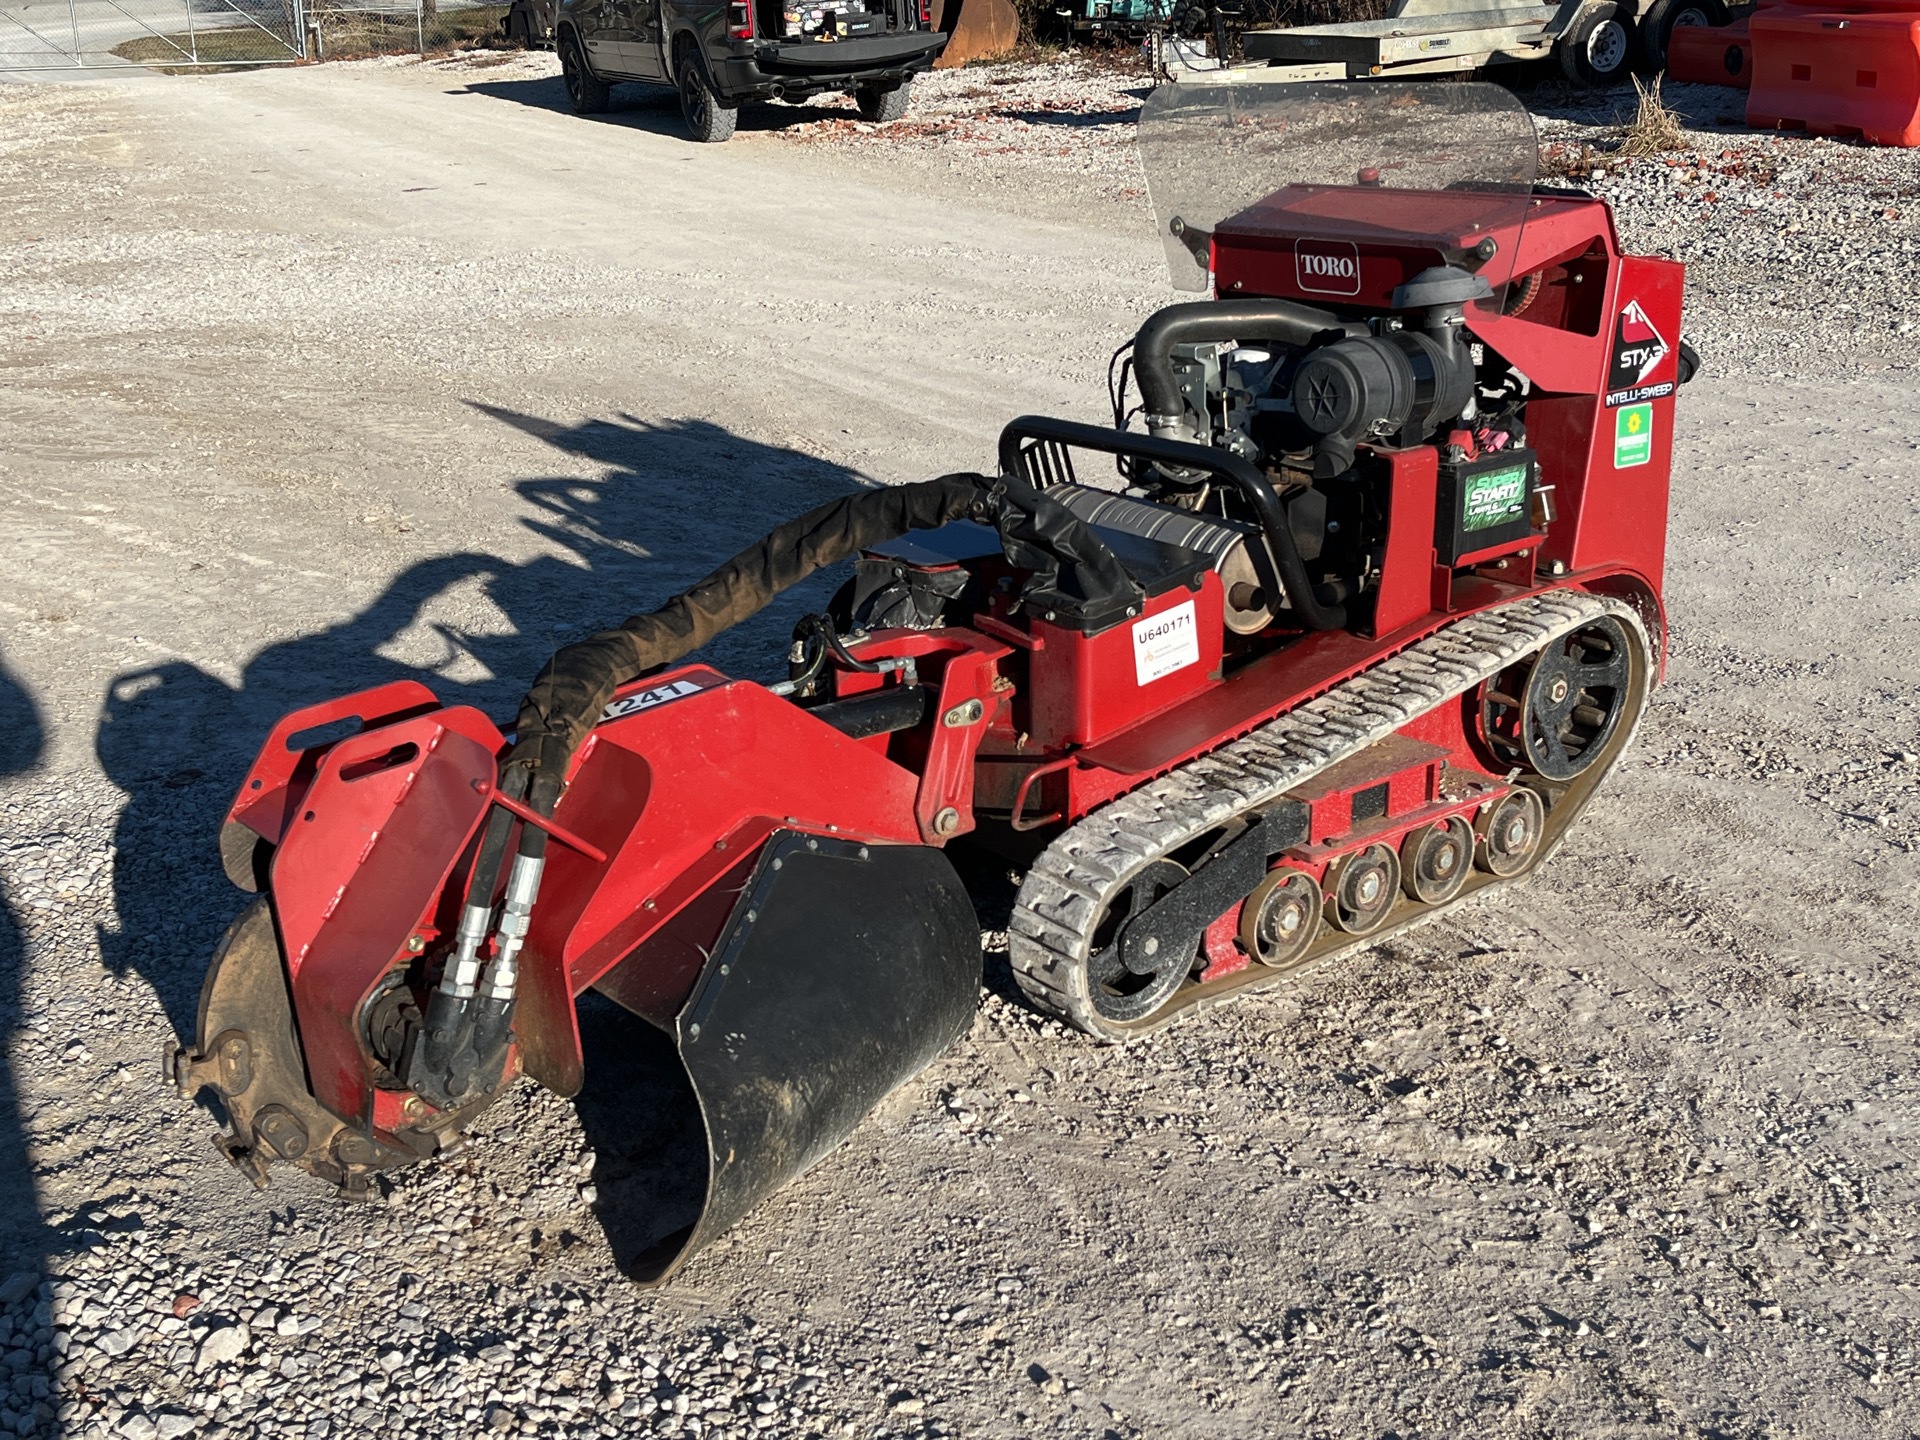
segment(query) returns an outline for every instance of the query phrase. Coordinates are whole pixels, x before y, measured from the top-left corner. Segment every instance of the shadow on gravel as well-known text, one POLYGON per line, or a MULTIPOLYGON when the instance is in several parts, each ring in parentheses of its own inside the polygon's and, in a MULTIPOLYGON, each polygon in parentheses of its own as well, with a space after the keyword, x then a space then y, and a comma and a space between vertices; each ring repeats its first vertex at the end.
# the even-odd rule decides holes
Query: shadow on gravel
POLYGON ((1049 126, 1079 129, 1136 124, 1140 115, 1140 107, 1136 105, 1127 109, 1091 112, 1067 111, 1063 110, 997 109, 989 113, 995 118, 1015 121, 1035 126, 1049 126))
MULTIPOLYGON (((631 416, 570 426, 479 405, 485 415, 605 468, 599 478, 530 477, 514 483, 528 510, 521 523, 555 548, 522 564, 479 551, 431 557, 398 574, 372 603, 343 621, 262 650, 235 685, 184 660, 128 672, 109 683, 95 745, 104 772, 129 796, 116 829, 113 877, 117 924, 98 936, 105 964, 114 974, 137 973, 152 986, 182 1042, 191 1042, 199 985, 216 940, 244 903, 219 867, 216 839, 224 809, 269 727, 293 708, 403 678, 425 680, 447 703, 467 703, 510 719, 521 694, 554 649, 568 638, 657 605, 782 520, 864 483, 854 472, 799 452, 760 444, 703 421, 653 423, 631 416), (507 618, 501 633, 468 629, 437 617, 436 602, 474 586, 507 618), (440 658, 424 666, 391 658, 403 636, 418 654, 423 633, 437 641, 440 658), (483 679, 448 680, 447 669, 483 679)), ((821 607, 835 577, 823 577, 788 594, 759 618, 708 647, 708 658, 751 675, 770 671, 800 613, 821 607)))
MULTIPOLYGON (((663 86, 623 85, 616 88, 611 108, 604 114, 575 117, 583 123, 596 123, 646 131, 694 143, 688 138, 675 92, 663 86)), ((777 131, 829 119, 856 120, 858 113, 849 106, 811 103, 765 102, 741 107, 736 134, 777 131)), ((565 87, 558 78, 481 81, 466 86, 462 92, 553 111, 571 113, 565 87)))
MULTIPOLYGON (((58 1433, 54 1425, 50 1376, 53 1361, 50 1314, 40 1298, 41 1278, 52 1238, 42 1218, 33 1177, 19 1092, 10 1059, 15 1037, 21 1032, 26 958, 23 933, 9 897, 0 890, 0 1358, 0 1431, 21 1436, 51 1436, 58 1433)), ((0 780, 29 773, 40 761, 46 736, 36 700, 0 660, 0 780)))
POLYGON ((591 991, 580 1002, 579 1017, 586 1081, 574 1103, 587 1141, 595 1155, 593 1208, 617 1265, 626 1275, 645 1271, 676 1249, 698 1218, 706 1191, 708 1146, 692 1088, 670 1038, 651 1025, 591 991))

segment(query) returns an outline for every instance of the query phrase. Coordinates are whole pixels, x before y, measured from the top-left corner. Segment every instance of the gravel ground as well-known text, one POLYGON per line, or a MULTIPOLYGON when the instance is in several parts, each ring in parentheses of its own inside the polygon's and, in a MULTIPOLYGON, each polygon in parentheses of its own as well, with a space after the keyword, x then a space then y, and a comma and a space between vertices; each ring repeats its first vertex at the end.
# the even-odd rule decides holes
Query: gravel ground
MULTIPOLYGON (((1167 294, 1122 137, 1127 79, 954 71, 927 84, 917 122, 956 129, 894 135, 803 110, 714 153, 681 144, 670 108, 642 104, 596 126, 561 114, 547 58, 0 90, 0 496, 14 561, 0 585, 0 1236, 0 1430, 91 1436, 1102 1436, 1898 1436, 1920 1432, 1915 937, 1920 918, 1920 732, 1910 628, 1920 521, 1915 382, 1891 324, 1908 219, 1844 227, 1816 193, 1785 257, 1770 209, 1699 200, 1744 238, 1697 273, 1690 326, 1716 368, 1685 395, 1674 508, 1671 672, 1636 750, 1565 851, 1522 886, 1350 964, 1108 1053, 1018 1005, 991 934, 983 1013, 965 1042, 659 1293, 623 1281, 618 1259, 647 1232, 657 1126, 630 1101, 649 1064, 616 1014, 591 1011, 592 1083, 578 1108, 523 1087, 484 1119, 470 1149, 353 1208, 296 1175, 254 1195, 206 1143, 211 1124, 155 1083, 160 1045, 188 1025, 204 959, 239 902, 213 860, 211 825, 264 728, 291 704, 407 673, 499 712, 560 636, 654 601, 783 517, 855 484, 980 463, 1003 416, 1029 409, 1097 417, 1106 352, 1167 294), (1860 365, 1838 374, 1846 334, 1814 328, 1791 365, 1768 352, 1788 307, 1739 281, 1734 253, 1777 289, 1828 264, 1842 230, 1856 249, 1860 365)), ((1621 179, 1630 241, 1681 246, 1697 216, 1653 209, 1679 175, 1658 161, 1621 179)), ((719 647, 718 662, 760 674, 808 592, 719 647)), ((1912 159, 1788 139, 1792 165, 1907 166, 1912 159)), ((1553 143, 1598 143, 1598 115, 1552 119, 1553 143)), ((978 873, 989 928, 1007 890, 978 873)))

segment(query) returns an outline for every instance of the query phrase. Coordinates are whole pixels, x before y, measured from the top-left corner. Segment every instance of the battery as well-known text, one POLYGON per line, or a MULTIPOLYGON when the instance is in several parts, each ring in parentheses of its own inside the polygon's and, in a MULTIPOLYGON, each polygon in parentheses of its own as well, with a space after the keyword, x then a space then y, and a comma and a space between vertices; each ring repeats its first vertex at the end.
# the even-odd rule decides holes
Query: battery
POLYGON ((1473 459, 1439 465, 1435 544, 1440 562, 1453 565, 1462 558, 1533 536, 1530 507, 1538 470, 1535 455, 1529 448, 1517 447, 1473 459))

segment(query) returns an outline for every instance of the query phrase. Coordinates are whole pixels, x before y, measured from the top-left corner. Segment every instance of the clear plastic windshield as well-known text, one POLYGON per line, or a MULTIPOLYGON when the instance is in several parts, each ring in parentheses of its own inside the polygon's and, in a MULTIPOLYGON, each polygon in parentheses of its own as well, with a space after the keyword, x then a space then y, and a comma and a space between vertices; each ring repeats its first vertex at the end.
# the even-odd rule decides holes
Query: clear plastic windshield
POLYGON ((1360 82, 1302 84, 1162 84, 1147 98, 1137 133, 1149 192, 1175 287, 1203 291, 1209 284, 1208 238, 1223 225, 1239 235, 1319 239, 1331 244, 1396 242, 1440 251, 1444 261, 1474 270, 1489 282, 1496 306, 1508 278, 1538 165, 1538 146, 1531 116, 1509 91, 1488 83, 1360 82))

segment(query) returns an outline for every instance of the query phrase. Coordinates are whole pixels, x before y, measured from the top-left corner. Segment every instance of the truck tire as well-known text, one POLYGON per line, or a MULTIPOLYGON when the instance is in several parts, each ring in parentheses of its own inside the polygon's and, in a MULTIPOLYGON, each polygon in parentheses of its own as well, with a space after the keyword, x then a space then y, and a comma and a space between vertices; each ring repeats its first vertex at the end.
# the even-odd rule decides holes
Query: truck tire
POLYGON ((608 111, 611 100, 611 86, 594 75, 575 31, 567 28, 558 38, 562 75, 573 111, 582 115, 599 114, 608 111))
POLYGON ((1652 0, 1639 17, 1637 24, 1640 66, 1648 73, 1659 73, 1665 69, 1668 50, 1673 31, 1683 26, 1719 26, 1727 23, 1727 12, 1722 0, 1652 0))
POLYGON ((1555 50, 1565 77, 1576 86, 1592 89, 1606 88, 1624 79, 1630 71, 1635 58, 1634 27, 1632 21, 1610 4, 1593 7, 1582 13, 1573 25, 1556 41, 1555 50))
POLYGON ((675 73, 683 118, 692 139, 700 143, 722 143, 734 135, 738 114, 737 107, 724 105, 715 93, 703 59, 694 45, 684 39, 675 46, 675 73))
POLYGON ((910 103, 911 79, 893 88, 860 87, 853 93, 861 119, 873 123, 891 123, 905 118, 910 103))

